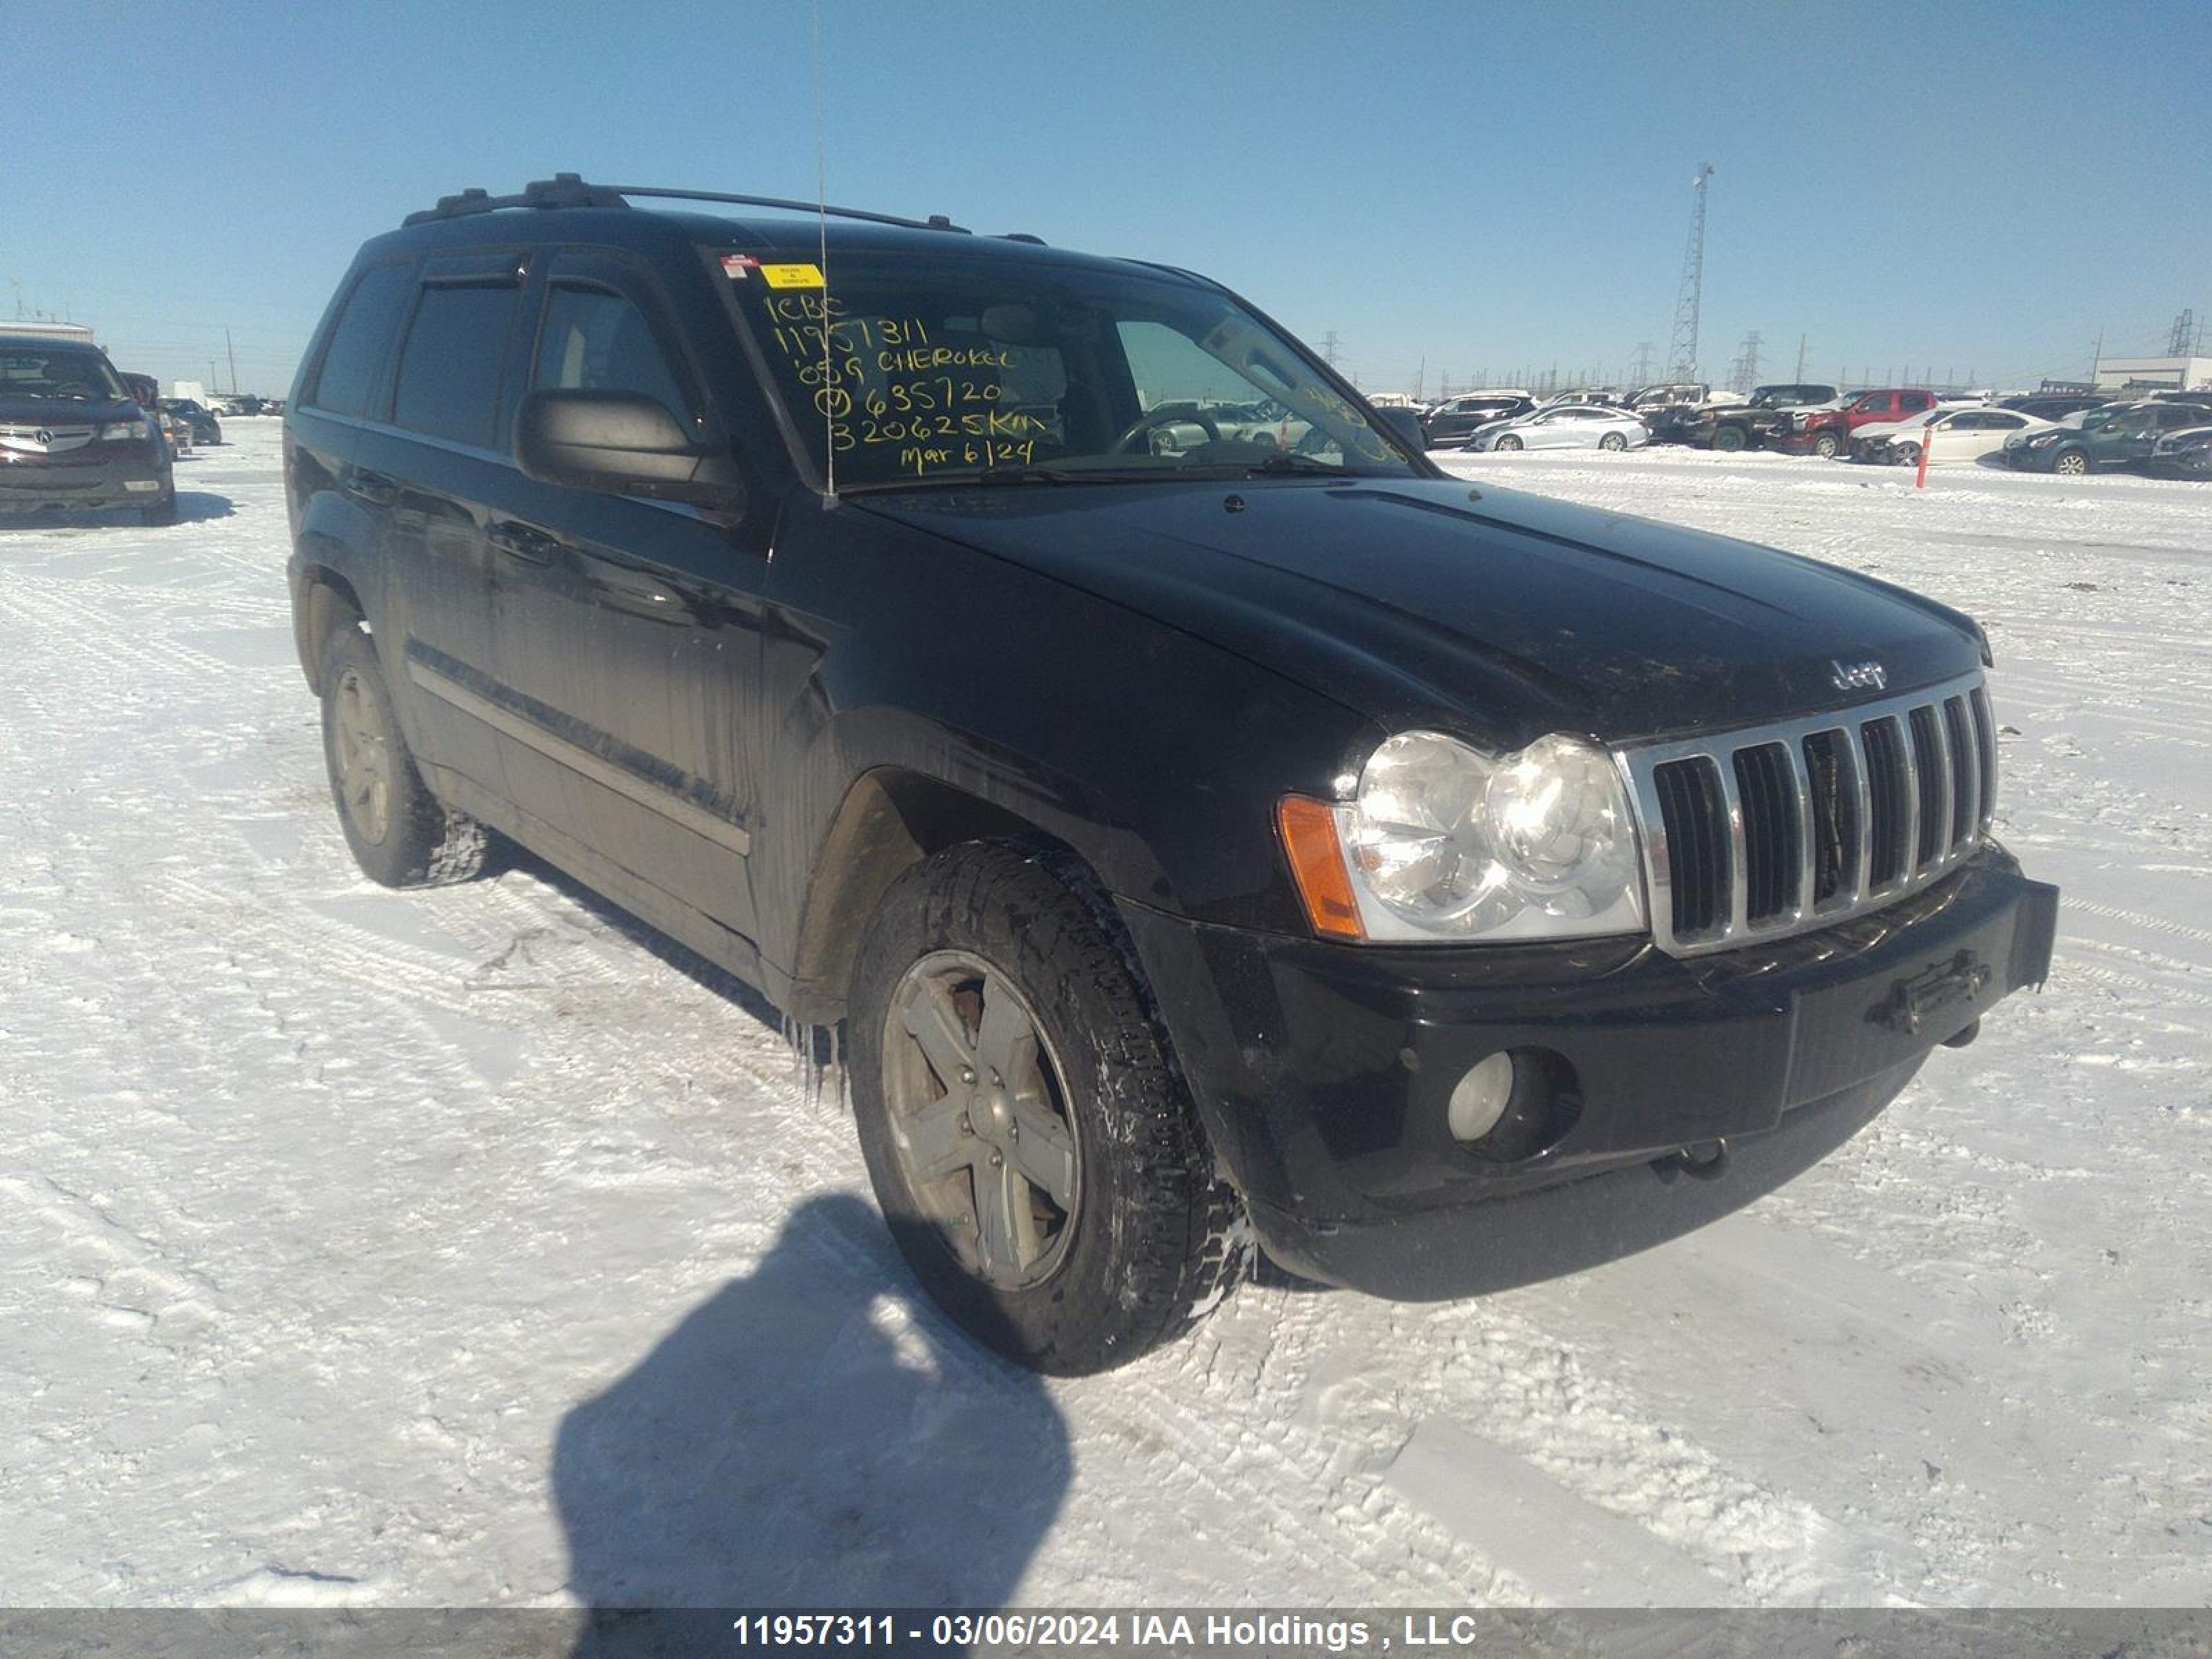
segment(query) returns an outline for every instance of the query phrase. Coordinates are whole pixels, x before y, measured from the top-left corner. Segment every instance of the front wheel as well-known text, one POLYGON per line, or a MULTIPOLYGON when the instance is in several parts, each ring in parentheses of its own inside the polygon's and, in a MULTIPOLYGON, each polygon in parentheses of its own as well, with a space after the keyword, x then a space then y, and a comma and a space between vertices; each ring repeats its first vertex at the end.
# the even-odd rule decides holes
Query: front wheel
POLYGON ((1716 431, 1712 446, 1716 451, 1726 453, 1740 452, 1747 447, 1747 437, 1742 428, 1730 425, 1723 425, 1716 431))
POLYGON ((1834 459, 1841 450, 1840 440, 1833 434, 1824 432, 1816 436, 1812 447, 1812 453, 1824 459, 1834 459))
POLYGON ((1895 464, 1906 466, 1917 465, 1921 453, 1920 446, 1915 443, 1907 442, 1894 446, 1890 458, 1895 464))
POLYGON ((2087 456, 2081 450, 2069 449, 2061 452, 2052 461, 2051 471, 2059 475, 2075 477, 2085 475, 2089 470, 2087 456))
POLYGON ((1625 450, 1627 442, 1625 434, 1617 432, 1604 434, 1601 438, 1599 446, 1601 450, 1616 453, 1625 450))
POLYGON ((1505 434, 1496 440, 1492 448, 1500 453, 1522 451, 1523 447, 1523 442, 1518 436, 1505 434))
POLYGON ((928 1292, 975 1337, 1020 1364, 1054 1375, 1088 1374, 1122 1364, 1179 1334, 1233 1285, 1242 1268, 1238 1203, 1214 1173, 1209 1149, 1127 947, 1078 872, 1056 869, 1043 855, 999 843, 969 843, 928 858, 894 884, 866 933, 848 1013, 857 1126, 873 1187, 897 1245, 928 1292))

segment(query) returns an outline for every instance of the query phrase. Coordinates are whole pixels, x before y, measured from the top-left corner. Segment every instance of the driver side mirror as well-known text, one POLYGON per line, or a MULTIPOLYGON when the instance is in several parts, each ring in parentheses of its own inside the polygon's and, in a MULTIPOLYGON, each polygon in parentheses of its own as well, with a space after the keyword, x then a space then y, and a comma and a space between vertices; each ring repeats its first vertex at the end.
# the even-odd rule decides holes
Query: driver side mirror
POLYGON ((1404 407, 1388 407, 1376 410, 1383 424, 1409 448, 1418 454, 1425 449, 1426 441, 1417 410, 1404 407))
POLYGON ((629 392, 557 388, 531 392, 523 401, 517 422, 516 459, 523 473, 539 482, 608 494, 680 502, 732 518, 741 514, 747 496, 743 476, 732 456, 700 444, 669 410, 651 397, 629 392))

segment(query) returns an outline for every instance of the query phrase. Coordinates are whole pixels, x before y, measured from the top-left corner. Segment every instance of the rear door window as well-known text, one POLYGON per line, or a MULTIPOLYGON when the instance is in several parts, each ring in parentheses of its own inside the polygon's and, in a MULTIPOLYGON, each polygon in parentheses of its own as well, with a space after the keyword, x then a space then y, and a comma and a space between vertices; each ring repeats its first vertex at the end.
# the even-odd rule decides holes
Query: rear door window
POLYGON ((443 284, 424 287, 403 349, 393 396, 392 422, 411 431, 482 448, 493 447, 499 400, 501 365, 518 295, 512 282, 495 285, 443 284))
POLYGON ((373 267, 362 276, 349 295, 324 356, 308 404, 334 414, 358 416, 365 414, 389 343, 395 332, 410 281, 406 266, 389 264, 373 267))

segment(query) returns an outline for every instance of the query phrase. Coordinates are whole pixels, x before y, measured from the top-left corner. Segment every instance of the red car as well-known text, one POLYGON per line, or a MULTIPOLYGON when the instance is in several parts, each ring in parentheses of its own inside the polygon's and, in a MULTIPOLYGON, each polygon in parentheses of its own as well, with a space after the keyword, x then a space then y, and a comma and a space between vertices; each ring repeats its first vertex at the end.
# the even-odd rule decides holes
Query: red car
POLYGON ((1790 433, 1774 441, 1772 447, 1788 453, 1815 454, 1826 459, 1849 455, 1852 434, 1859 427, 1884 422, 1900 422, 1934 408, 1939 400, 1935 392, 1923 388, 1874 390, 1856 394, 1840 407, 1793 411, 1790 433))

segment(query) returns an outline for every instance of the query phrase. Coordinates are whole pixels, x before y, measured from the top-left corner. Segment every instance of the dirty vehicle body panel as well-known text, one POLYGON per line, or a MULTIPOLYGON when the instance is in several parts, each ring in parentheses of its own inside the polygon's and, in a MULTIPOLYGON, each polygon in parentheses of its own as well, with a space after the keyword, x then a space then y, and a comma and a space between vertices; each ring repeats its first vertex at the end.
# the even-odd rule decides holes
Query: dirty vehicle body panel
MULTIPOLYGON (((1501 756, 1556 732, 1609 747, 1630 776, 1659 753, 1809 717, 1854 732, 1860 707, 1920 688, 1961 688, 1941 757, 1865 739, 1860 766, 1877 793, 1965 787, 1986 649, 1969 619, 1882 583, 1747 544, 1447 479, 1393 436, 1363 476, 1276 470, 1251 455, 1195 477, 1056 475, 1035 460, 965 483, 823 476, 821 428, 778 377, 759 267, 818 258, 815 222, 582 206, 442 217, 369 242, 331 307, 285 410, 295 633, 312 684, 329 629, 365 617, 407 738, 434 790, 757 987, 801 1023, 843 1018, 860 933, 889 884, 927 854, 973 839, 1007 839, 1080 862, 1133 953, 1218 1158, 1271 1253, 1314 1275, 1392 1296, 1449 1296, 1564 1271, 1681 1232, 1787 1180, 1881 1108, 1929 1053, 2047 969, 2055 899, 1984 836, 1994 766, 1974 756, 1974 808, 1894 898, 1827 925, 1747 931, 1729 948, 1662 950, 1652 933, 1507 944, 1360 942, 1319 936, 1277 825, 1285 796, 1340 803, 1383 740, 1417 729, 1501 756), (661 400, 743 476, 742 496, 716 512, 542 483, 514 465, 516 410, 560 356, 562 307, 616 303, 665 372, 661 400), (499 320, 480 429, 426 440, 396 389, 410 332, 465 289, 471 319, 499 320), (1470 1065, 1504 1048, 1537 1051, 1563 1104, 1563 1132, 1526 1158, 1486 1159, 1447 1131, 1445 1098, 1470 1065)), ((979 285, 1159 283, 1164 307, 1224 292, 1190 276, 938 229, 832 225, 830 275, 915 258, 979 285)), ((1804 829, 1799 878, 1852 840, 1814 795, 1850 780, 1814 765, 1796 805, 1757 798, 1804 829)), ((1727 782, 1736 874, 1771 854, 1727 782)), ((1667 866, 1658 817, 1638 832, 1647 880, 1692 864, 1686 845, 1667 866)), ((1307 353, 1296 371, 1356 413, 1358 394, 1307 353)), ((1072 368, 1058 407, 1072 425, 1083 390, 1072 368)), ((1127 380, 1100 419, 1135 411, 1127 380)))

